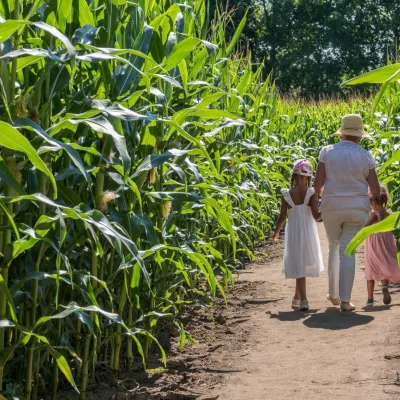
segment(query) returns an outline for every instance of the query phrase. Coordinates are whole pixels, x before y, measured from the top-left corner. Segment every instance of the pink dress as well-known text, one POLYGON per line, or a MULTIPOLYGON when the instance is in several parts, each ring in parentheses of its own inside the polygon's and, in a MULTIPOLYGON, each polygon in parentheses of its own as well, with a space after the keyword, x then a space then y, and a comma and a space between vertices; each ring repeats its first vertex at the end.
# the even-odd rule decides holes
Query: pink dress
MULTIPOLYGON (((370 236, 366 239, 365 248, 365 276, 367 280, 388 280, 391 282, 400 282, 400 271, 397 258, 397 246, 395 237, 393 232, 384 232, 382 233, 377 233, 370 236)), ((378 222, 381 220, 379 212, 372 212, 377 216, 378 222)))

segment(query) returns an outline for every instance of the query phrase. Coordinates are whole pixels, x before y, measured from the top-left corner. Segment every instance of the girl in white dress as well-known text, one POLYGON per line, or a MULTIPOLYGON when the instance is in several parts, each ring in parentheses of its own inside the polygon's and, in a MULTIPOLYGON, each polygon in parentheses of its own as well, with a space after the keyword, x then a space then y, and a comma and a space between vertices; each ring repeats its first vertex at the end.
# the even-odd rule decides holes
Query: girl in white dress
POLYGON ((320 272, 324 270, 322 255, 316 222, 321 220, 321 214, 318 208, 318 198, 311 186, 311 179, 313 175, 312 165, 306 160, 301 160, 296 162, 292 171, 291 184, 291 189, 282 189, 283 198, 280 215, 278 220, 273 239, 277 243, 279 234, 288 216, 288 222, 285 229, 284 270, 286 278, 291 278, 296 279, 296 289, 292 304, 292 308, 300 308, 300 310, 308 310, 309 306, 306 294, 306 277, 318 277, 320 272))

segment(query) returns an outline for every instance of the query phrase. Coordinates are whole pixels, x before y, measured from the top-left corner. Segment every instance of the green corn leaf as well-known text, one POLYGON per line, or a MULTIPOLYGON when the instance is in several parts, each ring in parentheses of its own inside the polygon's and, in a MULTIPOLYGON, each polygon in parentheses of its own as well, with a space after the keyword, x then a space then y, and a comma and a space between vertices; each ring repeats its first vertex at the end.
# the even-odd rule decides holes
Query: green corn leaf
POLYGON ((72 0, 60 0, 56 2, 57 6, 57 10, 55 10, 54 14, 57 19, 57 26, 61 31, 65 31, 67 23, 70 20, 73 9, 72 0))
POLYGON ((389 232, 394 230, 399 227, 400 219, 400 212, 395 212, 383 220, 373 225, 364 228, 359 232, 357 234, 352 240, 349 244, 346 250, 346 255, 353 255, 356 251, 363 243, 367 237, 373 234, 383 232, 389 232))
POLYGON ((383 175, 387 168, 393 164, 400 161, 400 150, 399 150, 395 152, 394 153, 390 159, 384 163, 384 165, 379 168, 379 175, 383 175))
MULTIPOLYGON (((378 93, 375 97, 372 110, 375 111, 383 96, 387 90, 391 82, 389 79, 388 81, 384 82, 381 87, 378 93)), ((400 73, 400 70, 399 71, 400 73)))
POLYGON ((355 78, 348 80, 343 83, 345 85, 356 85, 360 84, 369 83, 381 84, 387 81, 398 74, 400 71, 400 63, 396 63, 398 64, 393 64, 385 66, 386 67, 379 68, 355 78))
POLYGON ((133 217, 135 221, 138 225, 143 226, 145 230, 147 239, 149 242, 150 246, 154 246, 160 243, 159 242, 159 241, 153 224, 151 220, 148 216, 149 215, 142 215, 144 216, 140 217, 137 215, 133 215, 133 217))
POLYGON ((1 56, 0 59, 4 59, 8 58, 11 59, 18 58, 24 56, 30 56, 35 58, 37 62, 38 61, 43 57, 47 57, 53 60, 53 61, 62 62, 61 58, 60 58, 55 54, 47 50, 38 48, 39 49, 21 49, 13 51, 1 56))
POLYGON ((0 206, 4 213, 7 217, 13 229, 18 241, 20 241, 20 237, 19 232, 13 217, 9 210, 8 209, 5 205, 3 201, 0 198, 0 206))
POLYGON ((13 150, 26 154, 29 159, 32 163, 37 168, 48 176, 52 184, 55 198, 57 197, 57 187, 55 179, 53 175, 49 169, 43 161, 37 154, 36 150, 32 147, 28 140, 18 131, 10 125, 0 120, 0 145, 13 150))
POLYGON ((151 197, 157 198, 161 200, 170 200, 186 202, 188 201, 192 202, 195 201, 200 202, 203 198, 203 197, 194 193, 178 192, 150 192, 146 194, 151 197))
POLYGON ((185 60, 183 60, 179 63, 178 67, 179 67, 181 82, 182 80, 182 85, 184 90, 187 91, 188 77, 188 71, 187 64, 185 60))
POLYGON ((236 30, 229 45, 226 50, 226 56, 229 56, 232 52, 234 50, 235 46, 239 39, 244 28, 246 24, 247 16, 247 11, 244 17, 243 17, 236 30))
POLYGON ((72 285, 72 282, 65 278, 64 275, 66 275, 69 273, 66 271, 61 271, 61 270, 56 273, 47 273, 39 271, 33 271, 26 274, 21 280, 17 280, 13 282, 13 284, 10 289, 11 295, 15 294, 25 283, 31 280, 36 280, 41 281, 46 279, 50 279, 57 280, 57 277, 62 280, 68 285, 72 285))
POLYGON ((143 171, 148 171, 161 165, 173 158, 182 156, 188 154, 189 151, 186 150, 170 149, 162 154, 153 154, 148 156, 138 167, 135 172, 131 177, 132 180, 140 176, 143 171))
POLYGON ((64 45, 69 53, 71 65, 75 67, 76 58, 76 54, 74 46, 72 44, 67 37, 54 27, 40 21, 41 22, 35 22, 32 24, 45 31, 46 31, 61 41, 64 45))
POLYGON ((104 117, 101 116, 96 118, 90 118, 83 120, 70 119, 70 122, 74 124, 78 124, 82 122, 86 124, 91 127, 94 131, 111 136, 114 142, 115 146, 118 151, 120 155, 122 160, 125 173, 127 173, 130 169, 131 159, 127 148, 126 143, 125 137, 121 135, 116 131, 111 123, 104 117))
MULTIPOLYGON (((126 93, 136 82, 140 71, 144 63, 144 59, 141 56, 133 55, 130 60, 130 65, 126 65, 120 72, 117 76, 114 86, 117 97, 126 93)), ((135 40, 133 47, 133 49, 137 51, 141 54, 148 55, 152 35, 154 29, 150 26, 145 24, 143 29, 135 40)))
POLYGON ((26 194, 25 190, 23 188, 20 184, 14 177, 9 170, 7 166, 7 165, 2 157, 0 157, 0 179, 4 181, 9 187, 19 194, 22 195, 26 194))
POLYGON ((14 323, 17 323, 17 319, 16 312, 12 298, 6 283, 4 280, 2 275, 0 273, 0 290, 5 294, 7 301, 9 307, 10 313, 11 318, 14 323))
POLYGON ((34 0, 34 1, 31 8, 30 8, 29 12, 25 18, 26 21, 29 21, 34 14, 35 16, 35 14, 40 6, 42 5, 42 0, 34 0))
POLYGON ((66 359, 49 344, 47 344, 47 348, 49 352, 56 361, 59 368, 73 388, 79 393, 79 391, 76 385, 70 368, 66 359))
POLYGON ((29 24, 30 23, 26 21, 12 20, 8 20, 0 24, 0 43, 5 41, 6 40, 11 36, 19 29, 29 24))
POLYGON ((199 39, 195 38, 187 38, 175 46, 171 54, 167 58, 163 66, 165 70, 169 71, 179 65, 179 63, 187 57, 193 51, 200 41, 199 39))
POLYGON ((248 69, 247 69, 244 75, 239 83, 237 87, 237 90, 240 96, 243 96, 248 89, 249 86, 252 78, 253 73, 252 72, 250 68, 248 69))
POLYGON ((79 11, 78 9, 79 15, 79 22, 81 27, 83 27, 87 25, 90 25, 95 26, 95 21, 92 13, 86 0, 79 0, 79 11))
MULTIPOLYGON (((7 362, 11 357, 16 349, 16 348, 20 346, 22 341, 20 338, 19 341, 18 339, 14 345, 8 346, 2 350, 0 352, 0 368, 4 368, 7 362)), ((2 320, 4 321, 0 321, 0 324, 1 328, 8 327, 15 327, 15 324, 10 321, 6 321, 2 320), (6 324, 3 323, 6 322, 6 324)), ((3 397, 3 399, 7 399, 5 398, 3 397)))
POLYGON ((57 140, 51 137, 38 125, 32 121, 26 118, 20 118, 15 120, 13 124, 14 127, 21 128, 29 129, 35 132, 39 136, 49 143, 55 146, 63 148, 68 154, 73 162, 85 178, 88 183, 92 183, 92 180, 88 172, 87 172, 78 152, 72 147, 65 143, 57 140))

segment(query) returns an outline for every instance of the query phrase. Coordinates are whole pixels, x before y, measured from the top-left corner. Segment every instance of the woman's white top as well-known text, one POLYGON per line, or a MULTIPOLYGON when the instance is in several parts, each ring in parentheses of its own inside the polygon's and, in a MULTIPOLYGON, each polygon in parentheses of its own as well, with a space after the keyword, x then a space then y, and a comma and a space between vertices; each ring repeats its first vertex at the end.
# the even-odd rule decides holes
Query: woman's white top
POLYGON ((372 155, 366 150, 351 141, 342 140, 335 144, 324 147, 320 153, 320 162, 325 163, 326 175, 322 197, 321 211, 325 211, 341 209, 350 209, 365 210, 369 213, 370 207, 370 203, 368 195, 368 186, 367 179, 370 169, 375 168, 375 161, 372 155))
POLYGON ((303 205, 295 205, 290 195, 290 191, 287 189, 282 190, 282 194, 284 199, 291 208, 288 211, 288 219, 285 230, 284 268, 283 268, 286 278, 318 277, 320 272, 324 270, 323 260, 318 233, 317 225, 312 215, 311 207, 308 204, 314 192, 314 188, 309 188, 305 197, 303 205))

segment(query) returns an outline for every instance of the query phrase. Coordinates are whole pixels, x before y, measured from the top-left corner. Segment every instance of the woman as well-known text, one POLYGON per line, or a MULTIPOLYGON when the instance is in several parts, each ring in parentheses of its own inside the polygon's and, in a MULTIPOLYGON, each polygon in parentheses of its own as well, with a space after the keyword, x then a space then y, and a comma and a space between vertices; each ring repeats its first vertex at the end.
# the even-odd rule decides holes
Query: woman
POLYGON ((370 201, 368 193, 368 187, 373 198, 378 198, 380 189, 375 167, 375 161, 369 152, 358 146, 360 140, 369 136, 363 129, 363 122, 361 116, 357 114, 350 114, 343 117, 340 129, 333 136, 341 136, 341 141, 335 144, 324 147, 321 151, 314 185, 316 193, 322 196, 321 212, 329 244, 328 273, 329 277, 329 293, 326 297, 335 305, 340 305, 341 311, 350 311, 356 308, 350 301, 355 272, 355 256, 346 256, 345 251, 350 241, 366 225, 370 208, 370 201))

